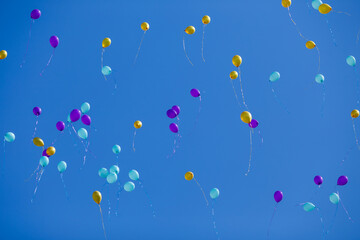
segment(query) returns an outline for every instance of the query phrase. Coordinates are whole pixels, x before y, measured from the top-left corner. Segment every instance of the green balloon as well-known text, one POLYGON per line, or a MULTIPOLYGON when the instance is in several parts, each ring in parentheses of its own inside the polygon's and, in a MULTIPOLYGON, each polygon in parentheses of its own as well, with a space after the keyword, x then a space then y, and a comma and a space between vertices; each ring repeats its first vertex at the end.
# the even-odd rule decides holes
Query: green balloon
POLYGON ((15 139, 15 134, 11 132, 7 132, 4 136, 4 139, 8 142, 13 142, 15 139))
POLYGON ((139 179, 139 174, 136 170, 132 169, 134 170, 129 171, 128 175, 131 180, 135 181, 139 179))
POLYGON ((135 184, 133 182, 129 181, 125 183, 124 186, 124 190, 128 192, 130 192, 134 190, 135 188, 135 184))
POLYGON ((60 161, 57 166, 58 171, 61 173, 63 173, 67 168, 67 163, 64 161, 60 161))
POLYGON ((121 147, 120 146, 116 144, 116 146, 115 144, 112 148, 113 153, 115 154, 119 154, 121 151, 121 147))
POLYGON ((110 167, 110 173, 113 173, 118 174, 120 170, 118 166, 116 165, 114 165, 110 167))
POLYGON ((99 168, 98 174, 100 177, 105 178, 109 175, 109 171, 105 168, 101 168, 100 170, 99 168))
POLYGON ((280 73, 276 71, 272 73, 269 78, 270 82, 274 82, 278 80, 279 80, 280 76, 280 73))
POLYGON ((340 200, 340 199, 339 195, 337 193, 334 193, 330 194, 329 198, 331 203, 336 204, 338 204, 340 200))
POLYGON ((87 139, 88 137, 88 133, 86 129, 84 128, 80 128, 78 131, 78 136, 83 139, 87 139))
POLYGON ((67 118, 67 122, 71 123, 72 122, 70 117, 70 113, 67 118))
POLYGON ((117 174, 113 173, 109 173, 106 178, 107 182, 110 184, 115 183, 117 180, 117 174))
POLYGON ((355 57, 350 55, 350 57, 349 55, 346 59, 347 64, 350 66, 354 67, 356 65, 356 61, 355 57))
POLYGON ((85 114, 86 113, 89 111, 90 111, 90 104, 86 102, 84 102, 81 106, 81 112, 85 114))
POLYGON ((106 76, 111 74, 112 71, 110 67, 108 66, 104 66, 102 69, 102 74, 106 76))
POLYGON ((303 209, 307 212, 313 211, 315 209, 315 205, 314 204, 310 202, 306 202, 303 206, 303 209))
POLYGON ((39 163, 42 167, 46 167, 49 163, 49 158, 45 156, 42 156, 39 161, 39 163))
POLYGON ((321 74, 317 74, 315 77, 315 81, 320 84, 322 84, 324 81, 325 77, 321 74))
POLYGON ((220 193, 218 188, 214 188, 210 190, 210 196, 213 200, 214 199, 218 198, 220 193))

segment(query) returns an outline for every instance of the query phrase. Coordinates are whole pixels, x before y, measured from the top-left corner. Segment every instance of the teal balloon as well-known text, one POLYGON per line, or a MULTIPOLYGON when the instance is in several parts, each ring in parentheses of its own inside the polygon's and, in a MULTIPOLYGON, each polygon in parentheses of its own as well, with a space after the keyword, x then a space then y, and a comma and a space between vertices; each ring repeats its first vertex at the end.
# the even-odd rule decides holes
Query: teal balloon
POLYGON ((81 106, 81 112, 85 114, 86 113, 90 111, 90 104, 86 102, 84 102, 81 106))
POLYGON ((131 180, 136 181, 139 179, 139 174, 136 170, 132 169, 134 170, 129 171, 128 175, 131 180))
POLYGON ((67 118, 67 122, 71 123, 72 122, 70 118, 70 113, 67 118))
POLYGON ((124 190, 128 192, 130 192, 134 190, 135 188, 135 184, 133 182, 129 181, 125 183, 124 186, 124 190))
POLYGON ((117 174, 113 173, 109 173, 107 177, 106 178, 107 182, 110 184, 115 183, 117 180, 117 174))
POLYGON ((218 198, 220 193, 218 188, 214 188, 210 190, 210 196, 213 200, 214 199, 218 198))
POLYGON ((39 161, 39 163, 42 167, 46 167, 49 163, 49 158, 45 156, 42 156, 39 161))
POLYGON ((63 173, 67 168, 67 163, 64 161, 62 161, 58 163, 57 168, 60 173, 63 173))
POLYGON ((106 76, 111 74, 112 71, 110 67, 108 66, 104 66, 102 69, 102 74, 106 76))
POLYGON ((322 84, 324 81, 325 77, 321 74, 317 74, 315 77, 315 81, 320 84, 322 84))
POLYGON ((269 79, 271 82, 275 82, 275 81, 279 80, 280 76, 280 73, 276 71, 274 72, 270 75, 269 79))
POLYGON ((350 55, 350 57, 349 55, 346 59, 347 64, 350 66, 354 67, 356 65, 356 61, 355 57, 350 55))
POLYGON ((113 173, 118 174, 120 170, 118 166, 116 165, 114 165, 110 167, 110 173, 113 173))
POLYGON ((99 168, 98 174, 100 177, 105 178, 109 175, 109 171, 105 168, 101 168, 100 170, 99 168))
POLYGON ((320 0, 313 0, 312 3, 312 7, 316 10, 318 10, 320 5, 324 3, 320 0))
POLYGON ((303 206, 303 209, 307 212, 313 211, 315 209, 315 205, 314 204, 310 202, 306 202, 303 206))
POLYGON ((116 146, 115 144, 112 148, 113 153, 115 154, 119 154, 121 151, 121 147, 120 146, 116 144, 116 146))
POLYGON ((15 139, 15 134, 11 132, 7 132, 4 136, 4 139, 8 142, 13 142, 15 139))
POLYGON ((337 193, 334 193, 330 194, 329 198, 330 202, 334 204, 338 204, 340 200, 340 198, 338 194, 337 193))
POLYGON ((78 136, 83 139, 87 139, 88 137, 88 133, 86 129, 84 128, 80 128, 78 131, 78 136))

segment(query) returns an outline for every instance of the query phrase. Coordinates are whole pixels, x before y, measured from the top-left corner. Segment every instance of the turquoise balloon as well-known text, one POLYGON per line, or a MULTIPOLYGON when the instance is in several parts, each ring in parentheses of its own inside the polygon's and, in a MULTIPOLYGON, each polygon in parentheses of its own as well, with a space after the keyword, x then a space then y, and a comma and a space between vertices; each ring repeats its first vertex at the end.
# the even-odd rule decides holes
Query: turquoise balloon
POLYGON ((316 10, 318 10, 320 5, 324 3, 320 0, 313 0, 312 3, 312 7, 316 10))
POLYGON ((270 75, 269 79, 271 82, 275 82, 275 81, 279 80, 280 76, 280 73, 276 71, 274 72, 270 75))
POLYGON ((86 129, 82 128, 81 127, 78 131, 78 136, 83 139, 87 139, 88 137, 88 133, 86 129))
POLYGON ((67 168, 67 163, 64 161, 62 161, 58 163, 57 168, 60 173, 63 173, 67 168))
POLYGON ((90 104, 86 102, 84 102, 81 106, 81 112, 85 114, 86 113, 89 111, 90 111, 90 104))
POLYGON ((115 183, 117 180, 117 174, 113 173, 110 173, 106 178, 107 182, 110 184, 115 183))
POLYGON ((46 167, 49 163, 49 158, 45 156, 42 156, 39 161, 39 163, 42 167, 46 167))
POLYGON ((307 212, 313 211, 315 209, 315 205, 313 203, 307 202, 303 205, 303 209, 307 212))
POLYGON ((100 177, 105 178, 109 175, 109 171, 105 168, 101 168, 100 170, 99 168, 98 174, 100 177))
POLYGON ((139 174, 136 170, 132 169, 134 170, 129 171, 128 175, 131 180, 136 181, 139 179, 139 174))
POLYGON ((356 61, 355 57, 350 55, 350 57, 349 55, 346 59, 347 64, 350 66, 354 67, 356 65, 356 61))
POLYGON ((218 198, 220 193, 218 188, 214 188, 210 190, 210 196, 213 200, 214 199, 218 198))
POLYGON ((315 81, 320 84, 322 84, 324 81, 325 77, 321 74, 317 74, 315 77, 315 81))
POLYGON ((104 66, 102 69, 102 74, 106 76, 111 74, 112 71, 110 67, 108 66, 104 66))
POLYGON ((133 182, 129 181, 128 183, 127 181, 124 185, 124 190, 128 192, 130 192, 134 190, 135 188, 135 184, 133 182))
POLYGON ((70 115, 68 115, 67 120, 67 122, 71 123, 72 122, 70 118, 70 115))
POLYGON ((340 200, 340 198, 338 194, 337 193, 334 193, 330 194, 329 198, 330 202, 334 204, 338 204, 340 200))
POLYGON ((118 166, 116 165, 114 165, 110 167, 110 173, 113 173, 118 174, 120 170, 118 166))
POLYGON ((7 132, 4 136, 4 139, 8 142, 13 142, 15 139, 15 134, 11 132, 7 132))
POLYGON ((112 148, 113 153, 115 154, 119 154, 121 151, 121 147, 120 146, 116 144, 116 146, 115 144, 112 148))

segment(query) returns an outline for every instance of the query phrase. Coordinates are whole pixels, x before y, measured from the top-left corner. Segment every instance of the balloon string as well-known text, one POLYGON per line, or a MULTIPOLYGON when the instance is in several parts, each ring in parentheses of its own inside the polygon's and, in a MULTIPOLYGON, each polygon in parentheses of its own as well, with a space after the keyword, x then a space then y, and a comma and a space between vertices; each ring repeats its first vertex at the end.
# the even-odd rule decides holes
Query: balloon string
POLYGON ((320 210, 317 206, 316 208, 319 214, 321 223, 322 225, 322 229, 323 233, 322 234, 324 240, 326 236, 325 225, 324 220, 320 210))
POLYGON ((292 22, 296 28, 297 31, 300 36, 301 37, 306 41, 308 41, 308 39, 301 34, 303 33, 300 32, 298 27, 295 21, 294 21, 290 12, 290 8, 288 6, 288 13, 290 18, 292 22))
POLYGON ((357 100, 356 98, 357 102, 357 105, 359 105, 359 99, 360 91, 359 80, 356 70, 355 66, 354 65, 353 69, 355 77, 356 85, 356 92, 357 100))
POLYGON ((327 231, 326 230, 326 235, 324 236, 328 235, 334 224, 335 219, 337 215, 338 209, 338 204, 336 204, 336 208, 332 219, 329 227, 327 231))
POLYGON ((152 210, 153 218, 157 217, 156 216, 155 210, 152 203, 151 199, 147 191, 146 191, 142 181, 138 180, 139 184, 141 188, 144 192, 148 201, 149 205, 152 210))
MULTIPOLYGON (((80 170, 82 170, 82 169, 85 165, 86 162, 87 152, 89 152, 88 147, 84 142, 79 136, 76 131, 72 123, 71 125, 73 130, 75 134, 78 138, 82 144, 84 148, 85 152, 84 156, 83 157, 83 164, 80 170)), ((92 155, 96 158, 96 157, 93 153, 92 155)), ((90 153, 92 153, 91 150, 90 153)))
POLYGON ((252 133, 253 129, 251 127, 250 132, 250 153, 248 166, 247 173, 246 171, 245 176, 249 176, 248 175, 250 171, 251 166, 252 152, 252 133))
POLYGON ((34 22, 34 20, 32 19, 30 24, 29 35, 26 47, 26 49, 25 53, 23 57, 22 63, 20 64, 20 68, 22 68, 26 61, 26 56, 28 51, 29 43, 31 38, 31 34, 32 26, 34 22))
POLYGON ((101 70, 103 67, 103 58, 105 49, 103 48, 102 47, 101 60, 101 70))
POLYGON ((280 100, 275 92, 274 88, 270 85, 269 85, 271 89, 275 99, 278 104, 280 104, 283 109, 289 114, 290 114, 290 113, 285 105, 280 100))
POLYGON ((68 192, 66 187, 65 182, 63 178, 63 173, 60 173, 61 180, 63 184, 64 189, 67 201, 68 199, 69 201, 69 197, 68 192))
POLYGON ((203 51, 204 53, 203 48, 204 50, 204 44, 205 30, 206 24, 203 24, 203 28, 202 41, 202 46, 201 50, 202 54, 202 59, 204 63, 205 61, 204 56, 203 51))
POLYGON ((219 233, 217 229, 216 222, 215 213, 214 206, 214 202, 212 202, 211 217, 212 217, 213 227, 214 230, 218 240, 220 240, 219 233))
POLYGON ((235 97, 236 97, 236 100, 240 108, 241 108, 241 104, 239 100, 238 96, 236 92, 234 84, 232 79, 230 79, 230 83, 231 82, 235 97))
POLYGON ((205 193, 203 189, 199 183, 194 176, 194 179, 201 191, 206 202, 206 206, 210 205, 208 203, 208 201, 206 197, 205 193))
POLYGON ((28 179, 25 180, 25 182, 29 181, 35 173, 39 170, 40 164, 39 164, 35 170, 33 172, 28 179))
POLYGON ((352 117, 352 123, 354 135, 355 135, 356 144, 359 148, 359 144, 356 130, 356 129, 354 120, 352 117))
POLYGON ((56 138, 55 138, 51 144, 52 146, 56 143, 58 139, 63 133, 63 131, 61 131, 60 134, 58 134, 56 138))
MULTIPOLYGON (((348 218, 348 220, 354 223, 353 219, 350 217, 349 213, 345 207, 345 206, 342 201, 341 196, 340 198, 340 202, 348 218)), ((336 193, 340 196, 339 192, 336 193)))
POLYGON ((142 37, 138 48, 137 53, 134 60, 134 64, 135 64, 137 59, 142 45, 146 32, 145 30, 144 33, 142 37))
POLYGON ((335 38, 334 39, 334 34, 331 27, 329 22, 327 16, 325 16, 326 22, 328 26, 329 30, 330 31, 332 40, 335 47, 337 47, 337 44, 335 38))
POLYGON ((108 218, 110 221, 111 214, 111 210, 110 195, 110 185, 108 188, 108 201, 107 199, 108 205, 108 218))
POLYGON ((192 66, 194 66, 190 59, 189 58, 186 51, 185 44, 185 35, 183 35, 183 48, 187 59, 192 66))
POLYGON ((334 13, 343 14, 348 15, 346 16, 350 16, 352 15, 346 12, 338 11, 333 11, 334 13))
POLYGON ((121 186, 120 181, 118 181, 118 189, 116 193, 117 199, 118 206, 117 204, 115 211, 115 215, 118 216, 118 214, 120 203, 120 193, 121 193, 123 188, 121 186))
POLYGON ((315 46, 317 50, 318 56, 318 71, 317 71, 319 74, 320 70, 320 63, 321 61, 320 56, 320 52, 318 47, 316 46, 315 46))
POLYGON ((99 205, 100 212, 101 214, 101 218, 102 226, 104 234, 105 239, 107 240, 106 232, 105 229, 103 217, 102 210, 100 204, 99 205))
POLYGON ((31 198, 31 203, 33 203, 36 193, 37 193, 38 185, 44 172, 44 168, 41 169, 39 174, 37 174, 36 181, 36 185, 34 190, 32 200, 31 198))
POLYGON ((322 98, 321 111, 321 115, 323 118, 324 114, 325 102, 325 92, 326 94, 325 89, 325 83, 323 83, 322 90, 322 98))
POLYGON ((357 34, 356 41, 356 49, 358 47, 358 43, 360 38, 360 29, 357 34))
POLYGON ((269 239, 269 235, 271 226, 274 218, 277 207, 277 203, 274 208, 273 213, 271 217, 267 231, 267 239, 269 239))
POLYGON ((241 77, 240 65, 238 68, 239 75, 239 79, 240 83, 241 92, 243 103, 246 109, 248 109, 248 107, 245 102, 245 97, 244 96, 241 77))
POLYGON ((37 119, 36 119, 34 131, 32 137, 33 139, 35 135, 37 130, 38 121, 38 116, 36 116, 37 119))
POLYGON ((46 69, 49 65, 54 55, 55 49, 54 47, 53 52, 50 57, 50 59, 49 59, 47 64, 40 74, 41 77, 42 75, 46 69))
POLYGON ((136 129, 135 129, 133 138, 133 142, 132 146, 134 153, 135 151, 135 141, 136 133, 136 129))

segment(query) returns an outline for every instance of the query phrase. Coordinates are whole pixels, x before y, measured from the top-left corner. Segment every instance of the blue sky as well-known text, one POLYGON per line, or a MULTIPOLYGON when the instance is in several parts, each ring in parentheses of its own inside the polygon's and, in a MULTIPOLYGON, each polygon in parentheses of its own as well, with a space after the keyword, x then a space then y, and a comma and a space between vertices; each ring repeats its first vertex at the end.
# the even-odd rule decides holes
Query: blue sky
MULTIPOLYGON (((3 239, 103 239, 99 210, 91 197, 93 190, 103 191, 102 207, 108 239, 216 239, 210 213, 195 182, 188 182, 183 178, 185 171, 193 171, 207 194, 214 187, 220 188, 220 196, 214 203, 217 228, 221 239, 265 239, 274 206, 273 193, 280 189, 285 195, 279 204, 270 231, 270 239, 321 239, 322 227, 318 212, 305 213, 298 204, 310 201, 320 208, 327 228, 334 223, 326 239, 359 239, 360 194, 359 190, 359 150, 350 151, 344 165, 340 164, 349 149, 356 145, 349 111, 357 107, 356 88, 360 73, 347 65, 345 59, 349 54, 358 57, 359 49, 356 45, 360 3, 356 1, 328 1, 335 11, 349 12, 351 16, 335 13, 324 16, 313 9, 310 1, 294 1, 290 10, 301 32, 317 43, 321 56, 321 72, 325 77, 325 100, 323 117, 321 113, 323 89, 314 80, 318 61, 316 51, 306 49, 304 40, 300 37, 280 1, 64 1, 7 1, 2 4, 0 49, 7 49, 8 57, 0 62, 0 122, 3 132, 11 131, 16 134, 15 142, 6 144, 6 150, 0 162, 0 186, 3 194, 0 200, 0 228, 3 239), (37 135, 48 145, 59 135, 55 125, 58 120, 65 121, 69 112, 86 101, 90 103, 93 128, 89 133, 90 149, 96 157, 88 155, 85 167, 80 171, 84 152, 80 142, 66 131, 58 139, 55 145, 57 152, 52 156, 40 183, 34 203, 30 203, 36 180, 25 181, 37 166, 42 151, 31 143, 36 118, 32 113, 33 106, 40 106, 43 111, 39 119, 37 135), (241 67, 244 93, 250 112, 261 123, 254 133, 252 171, 245 177, 249 155, 249 127, 238 118, 243 110, 237 105, 228 74, 234 70, 231 59, 237 53, 244 59, 241 67), (117 184, 103 187, 105 181, 97 175, 98 169, 116 164, 116 158, 110 149, 115 143, 123 147, 119 157, 119 179, 122 184, 128 181, 127 172, 133 168, 139 171, 145 190, 137 186, 132 193, 121 192, 119 202, 116 198, 117 184), (182 136, 180 146, 173 158, 166 158, 172 152, 174 135, 168 128, 171 121, 166 115, 166 110, 177 103, 181 108, 179 129, 182 136), (112 38, 112 45, 105 51, 104 62, 114 70, 105 82, 100 70, 101 42, 104 37, 112 38), (340 206, 334 219, 335 207, 328 200, 329 193, 340 190, 341 199, 356 223, 351 223, 340 206), (19 68, 26 49, 30 24, 30 11, 35 8, 42 10, 42 17, 34 22, 25 65, 19 68), (268 77, 274 71, 279 71, 282 77, 272 85, 279 99, 289 110, 289 115, 275 99, 269 86, 268 77), (187 52, 195 66, 187 62, 182 47, 183 29, 192 24, 197 30, 193 36, 185 36, 187 52), (204 52, 206 63, 201 60, 202 16, 206 14, 211 16, 212 22, 206 27, 204 52), (49 37, 56 34, 61 40, 49 67, 40 75, 52 52, 49 37), (64 177, 69 195, 68 201, 56 166, 62 159, 69 165, 64 177), (143 33, 139 25, 145 21, 150 24, 135 66, 133 62, 143 33), (133 123, 136 119, 144 122, 136 137, 136 152, 132 152, 133 123), (195 128, 200 102, 189 95, 190 88, 198 88, 202 93, 201 111, 195 128), (349 184, 336 189, 336 181, 339 175, 348 175, 349 184), (324 185, 318 190, 312 180, 317 174, 324 176, 324 185), (145 191, 151 200, 156 213, 154 219, 145 191), (257 131, 261 131, 263 145, 257 131)), ((84 126, 78 122, 73 125, 77 129, 84 126)))

